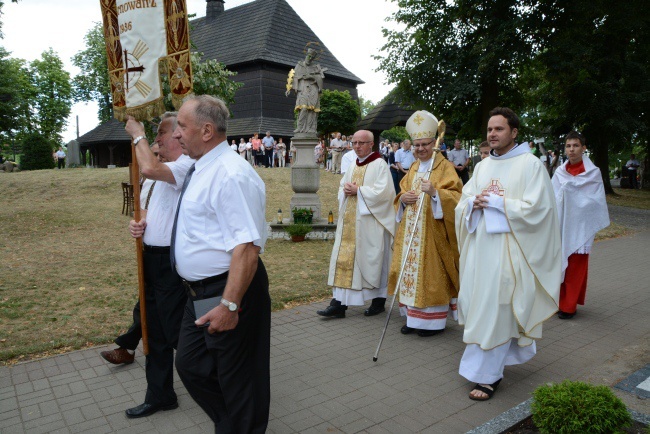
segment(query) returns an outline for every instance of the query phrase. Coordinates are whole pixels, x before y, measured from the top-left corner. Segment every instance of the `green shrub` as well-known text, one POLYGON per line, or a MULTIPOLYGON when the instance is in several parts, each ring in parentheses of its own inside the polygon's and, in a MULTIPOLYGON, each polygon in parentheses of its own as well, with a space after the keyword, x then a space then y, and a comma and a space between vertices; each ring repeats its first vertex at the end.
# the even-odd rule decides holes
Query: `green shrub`
POLYGON ((595 386, 582 382, 573 382, 566 380, 559 384, 551 384, 538 387, 533 394, 533 402, 531 406, 533 421, 539 430, 545 434, 561 434, 578 433, 582 434, 599 433, 615 433, 630 425, 632 419, 623 402, 611 392, 607 386, 595 386))
POLYGON ((24 139, 22 143, 22 154, 20 166, 21 170, 30 170, 51 169, 55 167, 55 164, 52 156, 54 147, 53 143, 43 136, 37 133, 29 133, 24 139))
POLYGON ((312 226, 307 224, 303 224, 299 223, 300 224, 294 224, 288 225, 285 229, 286 232, 291 236, 303 236, 312 231, 312 226))

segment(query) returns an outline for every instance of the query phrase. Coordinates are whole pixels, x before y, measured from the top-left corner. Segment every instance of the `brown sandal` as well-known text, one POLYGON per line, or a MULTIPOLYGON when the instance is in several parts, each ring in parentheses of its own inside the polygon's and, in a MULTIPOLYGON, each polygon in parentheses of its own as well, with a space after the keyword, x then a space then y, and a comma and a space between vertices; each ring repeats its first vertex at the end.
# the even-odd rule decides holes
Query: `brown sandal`
POLYGON ((473 397, 470 391, 469 398, 478 401, 486 401, 490 399, 494 394, 498 386, 502 379, 500 379, 494 383, 490 385, 482 385, 477 383, 472 391, 477 390, 482 392, 488 395, 487 397, 473 397))

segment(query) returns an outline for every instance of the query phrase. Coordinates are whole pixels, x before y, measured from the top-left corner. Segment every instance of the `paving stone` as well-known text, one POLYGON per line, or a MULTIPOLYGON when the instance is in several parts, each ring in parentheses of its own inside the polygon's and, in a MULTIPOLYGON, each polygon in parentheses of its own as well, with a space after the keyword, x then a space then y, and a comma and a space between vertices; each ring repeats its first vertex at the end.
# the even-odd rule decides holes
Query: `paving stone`
MULTIPOLYGON (((371 362, 384 321, 382 316, 365 318, 361 307, 350 308, 344 320, 323 320, 314 313, 329 302, 321 302, 273 313, 271 373, 272 400, 268 433, 335 432, 404 433, 417 432, 448 433, 465 432, 525 400, 538 385, 567 378, 577 379, 649 334, 650 297, 645 284, 650 278, 644 252, 650 240, 650 233, 643 232, 634 236, 597 243, 592 253, 587 304, 579 308, 578 315, 572 321, 562 321, 554 317, 545 323, 543 339, 538 342, 538 354, 528 364, 506 367, 504 380, 494 398, 486 403, 477 403, 466 398, 473 384, 457 375, 458 363, 463 352, 462 328, 450 320, 445 333, 432 339, 400 335, 399 330, 404 321, 396 316, 389 325, 378 363, 371 362), (630 270, 634 270, 635 278, 629 279, 630 270)), ((177 376, 174 383, 181 408, 170 412, 161 412, 149 418, 127 420, 123 410, 142 403, 146 388, 143 354, 137 350, 135 363, 127 366, 112 366, 99 357, 99 352, 108 347, 98 347, 0 368, 0 432, 22 432, 106 432, 213 432, 213 424, 187 393, 177 376)))

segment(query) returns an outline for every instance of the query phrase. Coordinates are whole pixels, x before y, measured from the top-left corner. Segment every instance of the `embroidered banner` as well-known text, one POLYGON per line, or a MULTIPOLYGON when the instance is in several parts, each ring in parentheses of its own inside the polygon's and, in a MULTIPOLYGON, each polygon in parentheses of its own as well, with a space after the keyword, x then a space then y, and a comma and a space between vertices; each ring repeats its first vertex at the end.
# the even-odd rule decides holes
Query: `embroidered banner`
POLYGON ((104 27, 104 33, 108 62, 108 68, 113 102, 114 118, 124 121, 129 114, 139 120, 148 120, 165 112, 162 87, 162 74, 168 74, 172 97, 172 104, 178 109, 182 103, 182 99, 192 91, 192 75, 190 59, 189 28, 185 0, 100 0, 104 27))

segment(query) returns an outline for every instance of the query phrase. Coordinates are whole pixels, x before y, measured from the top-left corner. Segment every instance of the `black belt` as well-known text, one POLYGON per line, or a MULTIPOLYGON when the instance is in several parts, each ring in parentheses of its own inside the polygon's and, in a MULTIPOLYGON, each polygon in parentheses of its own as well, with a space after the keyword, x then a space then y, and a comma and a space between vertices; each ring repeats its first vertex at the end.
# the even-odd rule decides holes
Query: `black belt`
POLYGON ((184 279, 181 279, 183 285, 186 289, 192 296, 196 296, 195 289, 203 288, 208 285, 225 279, 228 277, 228 271, 219 275, 214 276, 210 277, 197 281, 188 281, 184 279))
POLYGON ((147 252, 161 254, 169 254, 170 252, 170 247, 168 246, 152 246, 144 244, 143 245, 143 250, 147 252))

